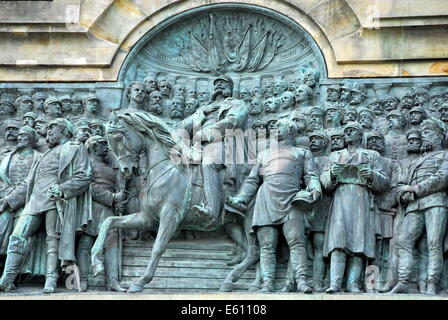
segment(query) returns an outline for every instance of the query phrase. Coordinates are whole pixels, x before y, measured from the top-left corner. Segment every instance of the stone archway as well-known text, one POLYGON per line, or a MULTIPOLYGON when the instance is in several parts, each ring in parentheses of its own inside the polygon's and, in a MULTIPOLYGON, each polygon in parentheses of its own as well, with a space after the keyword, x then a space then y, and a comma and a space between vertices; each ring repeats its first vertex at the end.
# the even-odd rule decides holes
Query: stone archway
POLYGON ((295 21, 273 10, 246 4, 216 4, 190 10, 172 17, 161 23, 145 34, 131 50, 121 68, 118 79, 126 84, 132 81, 142 81, 149 74, 157 78, 169 78, 173 84, 183 84, 196 88, 207 85, 215 74, 227 74, 234 78, 236 92, 245 85, 260 86, 266 79, 281 78, 293 82, 305 68, 311 68, 317 71, 321 78, 327 78, 327 67, 320 49, 312 37, 295 21))

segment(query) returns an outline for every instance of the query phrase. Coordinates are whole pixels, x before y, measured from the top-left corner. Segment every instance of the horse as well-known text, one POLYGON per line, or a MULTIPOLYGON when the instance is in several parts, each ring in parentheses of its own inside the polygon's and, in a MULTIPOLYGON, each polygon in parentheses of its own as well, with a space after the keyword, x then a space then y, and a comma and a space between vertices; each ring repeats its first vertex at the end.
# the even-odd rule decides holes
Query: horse
MULTIPOLYGON (((146 155, 146 180, 145 185, 140 194, 141 207, 140 211, 129 215, 108 217, 102 224, 97 238, 91 250, 92 269, 95 276, 104 271, 104 264, 98 257, 103 251, 106 236, 109 230, 114 228, 148 230, 158 231, 153 247, 152 254, 145 273, 129 287, 127 293, 134 293, 143 291, 145 285, 151 282, 154 276, 157 265, 169 242, 178 229, 185 229, 205 231, 213 231, 232 222, 232 215, 225 215, 221 225, 210 225, 206 218, 197 215, 193 209, 194 205, 198 205, 203 196, 202 187, 193 183, 193 177, 198 175, 200 168, 179 163, 173 155, 178 156, 182 154, 175 148, 176 142, 171 133, 171 128, 161 119, 147 112, 124 112, 115 116, 107 125, 107 137, 110 147, 117 159, 119 168, 124 177, 129 179, 139 171, 139 155, 143 151, 146 155)), ((257 262, 258 256, 253 235, 250 242, 246 241, 245 232, 241 223, 233 223, 230 234, 232 239, 244 248, 248 246, 246 257, 226 278, 220 289, 222 291, 231 291, 233 283, 239 279, 246 269, 257 262)))

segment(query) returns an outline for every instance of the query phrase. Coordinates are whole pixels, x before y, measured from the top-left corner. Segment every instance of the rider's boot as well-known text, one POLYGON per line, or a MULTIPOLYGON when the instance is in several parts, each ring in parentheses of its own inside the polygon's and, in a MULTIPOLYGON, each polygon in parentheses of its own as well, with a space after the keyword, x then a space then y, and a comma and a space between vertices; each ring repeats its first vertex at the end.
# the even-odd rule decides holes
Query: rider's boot
POLYGON ((19 272, 23 262, 24 257, 26 252, 27 240, 17 235, 12 234, 10 237, 4 271, 2 276, 0 279, 0 291, 8 292, 14 289, 14 282, 16 277, 19 272))
POLYGON ((119 254, 119 248, 115 247, 109 247, 111 248, 106 247, 105 258, 106 275, 107 287, 108 291, 124 292, 127 290, 120 286, 118 274, 119 272, 118 260, 119 254))
POLYGON ((208 218, 211 224, 217 224, 221 213, 223 204, 222 199, 223 190, 220 176, 219 171, 213 168, 209 165, 202 165, 204 191, 206 200, 206 204, 199 206, 194 206, 199 212, 199 213, 208 218))

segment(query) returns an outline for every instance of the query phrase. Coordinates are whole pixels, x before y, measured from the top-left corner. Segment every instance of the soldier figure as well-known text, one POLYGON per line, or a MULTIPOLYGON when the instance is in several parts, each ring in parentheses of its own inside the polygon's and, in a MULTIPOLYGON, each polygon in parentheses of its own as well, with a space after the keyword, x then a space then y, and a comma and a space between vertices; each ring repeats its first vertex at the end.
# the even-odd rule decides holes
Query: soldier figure
POLYGON ((269 292, 274 291, 274 281, 276 266, 276 250, 279 232, 284 234, 290 250, 290 261, 299 292, 311 293, 312 289, 306 284, 307 266, 307 256, 305 246, 305 219, 304 212, 292 206, 291 202, 301 189, 301 180, 305 184, 311 198, 310 202, 314 203, 320 198, 321 188, 311 152, 307 149, 292 146, 295 127, 291 120, 283 119, 277 122, 276 130, 278 141, 278 148, 272 146, 257 157, 257 162, 246 179, 238 195, 232 199, 232 203, 243 203, 248 204, 252 198, 256 195, 252 228, 257 233, 257 237, 260 244, 260 265, 263 281, 262 292, 269 292))
MULTIPOLYGON (((323 258, 323 251, 325 235, 325 228, 328 214, 331 203, 331 197, 330 197, 324 193, 319 201, 314 205, 314 213, 312 221, 310 224, 310 234, 313 250, 313 287, 315 292, 322 292, 324 289, 324 280, 326 268, 326 264, 323 258)), ((317 173, 319 176, 324 172, 330 169, 330 163, 326 152, 329 139, 324 131, 317 131, 309 134, 310 144, 310 148, 313 155, 317 173)))
POLYGON ((0 99, 0 142, 2 142, 5 137, 5 130, 6 120, 10 120, 14 117, 16 113, 16 109, 14 104, 8 97, 4 97, 0 99))
POLYGON ((23 116, 24 114, 28 112, 32 112, 34 108, 33 103, 33 101, 31 97, 27 95, 22 95, 17 98, 15 102, 17 107, 17 113, 19 117, 23 116))
POLYGON ((279 109, 280 105, 277 99, 272 97, 273 98, 269 98, 264 101, 264 109, 266 113, 277 113, 277 112, 279 109))
MULTIPOLYGON (((392 209, 396 209, 396 213, 394 217, 393 225, 393 236, 389 244, 390 248, 387 270, 387 281, 383 287, 379 292, 388 292, 396 285, 398 274, 398 251, 397 240, 401 231, 404 213, 401 205, 398 205, 396 198, 398 189, 403 185, 407 184, 409 170, 417 160, 420 155, 422 140, 420 130, 409 130, 406 135, 408 143, 407 146, 407 157, 400 160, 395 161, 392 172, 390 196, 388 199, 389 205, 392 209)), ((419 288, 421 293, 426 293, 426 266, 419 268, 419 288)), ((418 248, 421 253, 427 238, 424 237, 419 240, 418 248)), ((424 256, 420 253, 419 266, 425 262, 424 256)), ((426 265, 427 263, 427 256, 426 258, 426 265)))
POLYGON ((330 151, 332 152, 341 150, 345 148, 345 138, 344 133, 342 129, 332 129, 334 130, 330 130, 329 137, 330 135, 330 151))
POLYGON ((201 107, 209 103, 210 101, 210 94, 209 90, 205 89, 201 89, 198 94, 198 97, 199 107, 201 107))
POLYGON ((91 131, 91 136, 104 136, 105 134, 105 129, 104 122, 97 119, 94 119, 89 122, 89 127, 91 131))
POLYGON ((336 85, 331 85, 327 87, 326 92, 327 93, 326 98, 326 103, 327 109, 329 105, 333 106, 337 106, 339 108, 340 89, 339 85, 335 84, 336 85))
POLYGON ((407 90, 402 97, 401 102, 401 110, 405 110, 404 111, 406 114, 414 105, 414 103, 415 91, 412 89, 408 90, 407 90))
POLYGON ((406 125, 406 120, 403 114, 400 111, 396 110, 390 112, 387 116, 389 130, 387 135, 385 135, 385 147, 384 156, 392 159, 399 160, 407 156, 406 150, 407 148, 407 140, 405 134, 402 132, 406 125))
POLYGON ((51 149, 45 152, 30 172, 26 183, 17 188, 13 203, 1 199, 0 204, 0 211, 7 209, 12 211, 26 204, 10 237, 7 253, 6 264, 0 282, 0 289, 6 292, 11 290, 15 279, 25 258, 29 244, 29 240, 39 229, 44 221, 46 229, 47 257, 46 279, 44 293, 53 293, 56 288, 59 272, 60 258, 65 265, 68 261, 75 261, 74 242, 75 233, 80 226, 77 226, 77 214, 89 212, 89 208, 80 206, 80 202, 87 204, 89 200, 80 198, 91 184, 91 170, 89 160, 84 146, 70 141, 72 134, 71 124, 66 119, 57 119, 50 122, 47 134, 47 140, 51 149), (63 206, 63 201, 67 202, 67 205, 63 206))
POLYGON ((148 73, 146 77, 144 78, 143 82, 146 92, 146 93, 148 96, 154 91, 158 91, 158 85, 156 77, 157 76, 153 73, 148 73))
POLYGON ((33 104, 34 106, 34 110, 39 116, 44 114, 44 104, 47 97, 43 92, 36 92, 36 93, 32 95, 33 104))
POLYGON ((261 114, 263 111, 263 102, 261 99, 257 98, 253 98, 251 101, 250 108, 250 115, 254 116, 257 115, 261 114))
POLYGON ((358 122, 362 127, 364 131, 365 135, 366 134, 372 130, 373 124, 375 117, 374 113, 369 109, 364 107, 357 108, 358 112, 358 122))
POLYGON ((44 104, 44 107, 45 115, 49 121, 62 117, 62 110, 61 103, 54 97, 50 97, 48 98, 47 98, 44 104))
POLYGON ((87 121, 96 120, 94 119, 99 120, 105 122, 106 120, 100 116, 101 112, 101 102, 99 98, 93 93, 90 93, 84 100, 85 111, 84 114, 81 119, 86 119, 87 121))
POLYGON ((252 99, 250 90, 247 88, 242 88, 240 91, 239 95, 240 99, 247 103, 248 104, 250 104, 251 100, 252 99))
POLYGON ((348 123, 349 122, 357 121, 358 115, 358 114, 355 108, 350 107, 346 107, 344 110, 344 112, 342 120, 342 124, 344 125, 348 123))
POLYGON ((47 128, 48 121, 47 121, 46 117, 42 116, 40 116, 36 119, 35 124, 35 130, 38 135, 38 140, 35 146, 36 150, 42 153, 48 150, 49 148, 46 140, 47 128))
MULTIPOLYGON (((148 111, 156 115, 161 116, 163 112, 163 98, 160 92, 156 91, 153 91, 149 96, 149 104, 148 111)), ((182 99, 183 101, 184 97, 180 98, 180 96, 175 96, 171 102, 175 99, 182 99)))
POLYGON ((421 127, 422 122, 427 118, 427 114, 424 108, 420 106, 416 106, 411 109, 409 113, 409 129, 420 129, 421 127))
POLYGON ((136 112, 145 111, 144 103, 146 96, 146 90, 143 83, 134 81, 136 82, 134 82, 130 83, 126 91, 126 96, 129 102, 128 108, 127 106, 128 111, 134 111, 136 112))
POLYGON ((72 96, 71 111, 71 121, 74 122, 78 121, 78 119, 80 119, 84 113, 84 110, 83 99, 81 95, 82 94, 76 93, 72 96))
POLYGON ((441 150, 443 141, 446 131, 444 124, 439 119, 431 118, 422 122, 422 154, 409 170, 406 185, 400 187, 398 197, 402 202, 407 203, 403 224, 398 241, 399 260, 398 265, 398 282, 391 293, 407 293, 409 289, 409 281, 413 266, 413 249, 417 241, 426 230, 428 245, 428 273, 426 294, 436 294, 439 280, 442 273, 443 259, 442 250, 444 237, 447 225, 448 201, 446 190, 448 186, 448 152, 441 150))
POLYGON ((204 107, 200 107, 193 115, 187 118, 181 123, 180 127, 186 129, 190 134, 194 133, 192 140, 194 149, 201 153, 202 159, 201 165, 204 179, 204 190, 206 198, 206 203, 195 207, 201 213, 209 218, 211 224, 216 223, 221 214, 223 206, 222 191, 222 184, 220 176, 220 172, 224 167, 224 160, 221 155, 226 137, 226 130, 244 129, 246 125, 247 119, 249 113, 248 106, 243 101, 232 98, 233 88, 233 80, 229 77, 224 76, 214 79, 215 90, 212 96, 212 102, 204 107), (201 130, 195 132, 199 126, 201 130))
POLYGON ((37 117, 37 115, 33 112, 27 112, 29 113, 25 113, 22 118, 23 122, 23 125, 29 126, 33 128, 35 127, 35 121, 37 117))
POLYGON ((74 140, 81 144, 84 144, 91 135, 92 133, 90 128, 88 124, 83 122, 81 122, 75 127, 74 140))
POLYGON ((437 117, 438 112, 439 108, 443 103, 443 90, 441 89, 435 89, 430 95, 430 103, 426 110, 428 115, 428 117, 437 117))
POLYGON ((326 192, 334 192, 332 203, 326 227, 324 249, 324 257, 330 257, 330 275, 331 283, 327 293, 340 292, 346 264, 348 262, 347 279, 347 288, 349 292, 360 293, 359 282, 365 260, 375 258, 375 211, 372 205, 372 192, 379 192, 388 188, 389 178, 383 171, 380 162, 380 155, 375 151, 365 149, 361 147, 363 136, 363 128, 357 122, 349 122, 344 130, 347 148, 330 154, 331 169, 322 173, 321 178, 322 185, 326 192), (353 170, 357 171, 356 175, 352 174, 353 170))
POLYGON ((387 134, 388 130, 388 122, 385 116, 384 112, 384 108, 383 101, 375 98, 371 101, 369 105, 369 109, 372 111, 374 115, 373 130, 383 135, 387 134))
POLYGON ((299 110, 305 114, 309 114, 311 110, 311 102, 313 95, 313 90, 308 86, 303 84, 298 86, 294 93, 295 95, 295 102, 296 100, 295 109, 299 110))
POLYGON ((70 95, 69 94, 65 94, 59 98, 60 103, 61 101, 62 114, 64 118, 69 118, 72 114, 72 100, 70 95))
POLYGON ((175 96, 171 101, 171 105, 170 116, 171 119, 176 120, 178 121, 183 119, 184 117, 185 101, 183 98, 175 96))
MULTIPOLYGON (((2 183, 2 188, 0 198, 4 201, 11 203, 15 203, 15 189, 19 184, 23 184, 29 172, 32 165, 36 162, 41 154, 33 148, 38 140, 38 135, 30 126, 23 126, 18 133, 18 140, 17 147, 3 157, 0 166, 0 180, 2 183)), ((13 229, 14 218, 18 218, 20 212, 21 206, 13 206, 15 210, 8 210, 1 212, 0 219, 0 255, 6 255, 9 237, 13 229)))
MULTIPOLYGON (((101 136, 92 136, 87 140, 85 144, 90 156, 90 161, 93 173, 93 180, 91 185, 92 193, 92 216, 89 224, 80 237, 77 250, 77 259, 80 272, 81 287, 81 291, 86 291, 88 287, 88 276, 90 265, 90 252, 102 222, 108 217, 116 215, 120 211, 125 211, 126 192, 118 190, 118 186, 119 174, 118 169, 113 167, 108 156, 108 141, 101 136)), ((110 231, 107 236, 105 251, 106 283, 109 290, 120 292, 127 291, 120 286, 118 281, 119 263, 119 245, 118 228, 110 231)))
POLYGON ((361 107, 364 100, 367 98, 366 89, 365 85, 362 83, 354 83, 350 88, 350 99, 349 103, 353 108, 357 109, 361 107))
MULTIPOLYGON (((374 262, 379 268, 380 272, 380 276, 378 280, 379 285, 384 284, 387 273, 388 263, 390 248, 390 242, 393 236, 393 223, 395 212, 392 206, 395 201, 390 201, 391 194, 390 189, 387 189, 382 192, 375 194, 375 202, 378 210, 376 227, 377 229, 376 258, 374 262)), ((382 134, 375 132, 367 133, 366 140, 366 148, 372 150, 376 151, 381 155, 383 155, 385 146, 384 136, 382 134)), ((394 162, 393 160, 382 156, 380 160, 383 170, 391 179, 393 170, 394 162)))
POLYGON ((159 88, 159 90, 164 100, 167 101, 170 97, 171 89, 171 85, 168 81, 167 79, 161 79, 158 84, 159 88))
POLYGON ((199 107, 199 103, 197 99, 193 98, 189 98, 186 102, 186 106, 185 108, 184 115, 188 117, 189 116, 195 113, 196 111, 199 107))
POLYGON ((320 130, 324 128, 324 118, 325 112, 322 108, 316 107, 312 107, 309 114, 309 118, 308 131, 313 132, 311 131, 316 131, 320 130))
MULTIPOLYGON (((399 98, 397 96, 393 95, 388 95, 384 100, 384 109, 386 112, 386 114, 392 111, 398 110, 398 106, 400 102, 399 98)), ((411 103, 410 108, 412 108, 413 102, 412 100, 412 105, 411 103)), ((404 100, 404 97, 403 98, 404 100)))
POLYGON ((336 128, 341 126, 342 118, 343 117, 341 109, 334 105, 330 106, 329 105, 325 111, 325 120, 324 127, 328 129, 329 128, 336 128))
POLYGON ((0 160, 7 152, 12 152, 15 148, 17 144, 18 134, 21 125, 18 120, 14 119, 8 119, 10 120, 6 120, 4 125, 5 127, 5 140, 1 147, 0 148, 0 160))

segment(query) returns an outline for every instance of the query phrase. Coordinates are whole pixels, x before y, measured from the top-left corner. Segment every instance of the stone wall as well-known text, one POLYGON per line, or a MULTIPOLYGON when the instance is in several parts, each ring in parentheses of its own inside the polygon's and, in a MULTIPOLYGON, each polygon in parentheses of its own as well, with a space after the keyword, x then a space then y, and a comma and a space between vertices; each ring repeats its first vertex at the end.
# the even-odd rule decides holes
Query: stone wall
MULTIPOLYGON (((116 81, 122 64, 129 52, 142 36, 164 21, 180 13, 206 6, 230 2, 219 0, 155 0, 151 1, 133 0, 59 0, 50 2, 33 1, 27 2, 0 1, 0 29, 2 34, 0 44, 0 81, 18 81, 22 82, 39 81, 116 81)), ((437 0, 428 0, 417 3, 411 0, 388 1, 370 0, 273 0, 247 0, 238 2, 271 9, 290 18, 302 26, 316 42, 323 54, 330 78, 341 77, 409 77, 446 75, 448 71, 448 50, 444 42, 448 19, 448 4, 437 0)))

